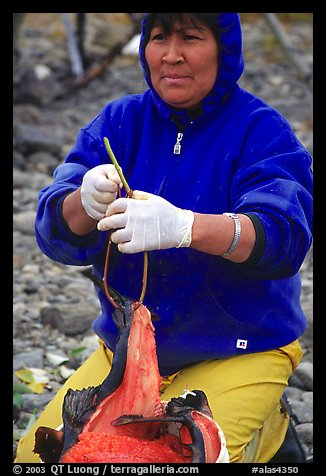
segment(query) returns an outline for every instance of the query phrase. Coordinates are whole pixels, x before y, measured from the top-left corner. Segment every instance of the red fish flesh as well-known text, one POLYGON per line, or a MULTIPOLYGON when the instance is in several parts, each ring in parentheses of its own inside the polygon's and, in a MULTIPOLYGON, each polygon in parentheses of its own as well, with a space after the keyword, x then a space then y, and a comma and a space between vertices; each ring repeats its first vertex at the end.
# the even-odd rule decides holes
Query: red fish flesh
POLYGON ((34 452, 40 455, 43 462, 76 462, 89 463, 93 462, 164 463, 181 463, 228 462, 226 446, 222 430, 213 419, 205 393, 199 390, 187 391, 178 398, 172 398, 170 402, 161 401, 159 391, 161 383, 157 360, 154 330, 150 313, 144 305, 125 299, 122 307, 114 312, 114 318, 119 330, 119 336, 115 351, 111 370, 108 376, 100 386, 77 390, 69 389, 63 402, 63 429, 57 430, 40 426, 36 432, 34 452))

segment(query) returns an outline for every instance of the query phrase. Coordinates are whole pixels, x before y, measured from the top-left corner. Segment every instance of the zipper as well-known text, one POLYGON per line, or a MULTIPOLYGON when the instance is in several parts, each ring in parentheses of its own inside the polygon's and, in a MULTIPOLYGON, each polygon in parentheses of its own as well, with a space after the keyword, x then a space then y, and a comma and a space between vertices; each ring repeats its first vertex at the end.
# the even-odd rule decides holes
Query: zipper
MULTIPOLYGON (((184 134, 180 131, 183 131, 188 127, 184 125, 178 125, 178 130, 176 142, 173 149, 173 154, 176 155, 180 155, 181 153, 181 142, 183 138, 184 134)), ((158 194, 162 196, 164 195, 164 190, 165 192, 166 185, 177 164, 179 159, 175 159, 177 160, 171 162, 169 170, 163 181, 160 186, 158 194)))
POLYGON ((179 155, 181 152, 181 141, 183 137, 183 133, 179 132, 178 131, 177 139, 176 143, 175 143, 173 152, 175 155, 179 155))
MULTIPOLYGON (((166 186, 168 180, 179 159, 180 158, 173 160, 172 159, 169 165, 169 169, 159 188, 158 195, 162 195, 163 197, 166 186)), ((180 155, 181 151, 181 141, 183 137, 183 133, 182 132, 178 132, 176 142, 173 149, 173 154, 176 155, 180 155)))

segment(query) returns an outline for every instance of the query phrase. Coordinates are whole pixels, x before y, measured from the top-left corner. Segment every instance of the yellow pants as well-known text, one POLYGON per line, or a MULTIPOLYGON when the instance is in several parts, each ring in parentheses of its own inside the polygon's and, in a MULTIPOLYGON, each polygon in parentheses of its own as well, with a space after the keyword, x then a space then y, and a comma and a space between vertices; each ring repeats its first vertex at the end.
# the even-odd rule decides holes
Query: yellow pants
MULTIPOLYGON (((246 354, 225 359, 205 361, 163 379, 161 400, 169 400, 180 395, 186 388, 203 390, 206 394, 215 420, 221 427, 224 433, 231 462, 249 462, 266 463, 272 458, 281 445, 289 424, 289 415, 280 411, 280 400, 290 376, 302 358, 302 352, 298 341, 275 350, 252 354, 246 354)), ((27 435, 20 440, 17 450, 16 462, 23 463, 40 462, 39 457, 33 453, 35 431, 40 426, 56 428, 63 422, 61 417, 63 398, 69 388, 76 389, 99 385, 109 373, 112 362, 112 352, 100 341, 99 347, 73 375, 68 379, 52 401, 48 404, 27 435)))

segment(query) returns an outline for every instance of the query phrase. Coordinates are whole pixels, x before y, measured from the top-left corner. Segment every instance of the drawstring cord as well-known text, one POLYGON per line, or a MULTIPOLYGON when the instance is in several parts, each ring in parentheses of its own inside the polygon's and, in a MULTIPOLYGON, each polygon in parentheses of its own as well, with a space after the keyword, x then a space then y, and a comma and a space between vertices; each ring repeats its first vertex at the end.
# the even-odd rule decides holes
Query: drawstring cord
MULTIPOLYGON (((108 272, 109 260, 112 241, 111 240, 111 236, 109 236, 107 248, 106 253, 104 269, 103 278, 103 283, 106 296, 111 304, 117 309, 121 309, 121 308, 111 295, 109 291, 107 278, 108 272)), ((104 136, 104 143, 109 156, 116 169, 126 191, 127 198, 132 198, 133 192, 130 188, 123 174, 122 170, 117 161, 112 150, 108 139, 104 136)), ((147 284, 148 268, 148 253, 146 250, 144 253, 144 262, 143 269, 142 288, 141 293, 136 309, 142 304, 145 296, 147 284)), ((121 197, 121 191, 119 188, 118 196, 121 197)))

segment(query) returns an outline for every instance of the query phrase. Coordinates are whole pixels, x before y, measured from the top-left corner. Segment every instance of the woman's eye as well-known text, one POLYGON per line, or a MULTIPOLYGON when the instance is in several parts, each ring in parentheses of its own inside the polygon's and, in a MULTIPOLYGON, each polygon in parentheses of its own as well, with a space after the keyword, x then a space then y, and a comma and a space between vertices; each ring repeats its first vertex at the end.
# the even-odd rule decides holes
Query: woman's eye
POLYGON ((194 35, 186 35, 185 34, 184 39, 189 41, 190 40, 199 40, 200 38, 194 35))
POLYGON ((156 41, 154 40, 158 41, 163 40, 167 37, 166 36, 164 33, 158 33, 160 34, 156 34, 152 36, 152 41, 156 41))

